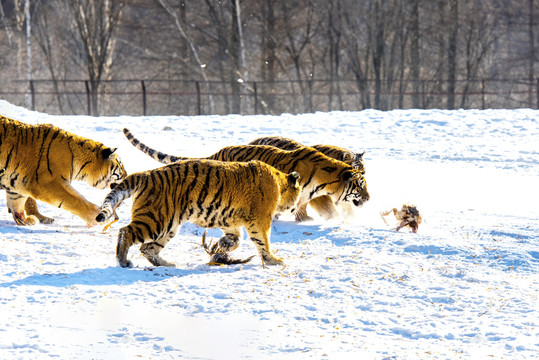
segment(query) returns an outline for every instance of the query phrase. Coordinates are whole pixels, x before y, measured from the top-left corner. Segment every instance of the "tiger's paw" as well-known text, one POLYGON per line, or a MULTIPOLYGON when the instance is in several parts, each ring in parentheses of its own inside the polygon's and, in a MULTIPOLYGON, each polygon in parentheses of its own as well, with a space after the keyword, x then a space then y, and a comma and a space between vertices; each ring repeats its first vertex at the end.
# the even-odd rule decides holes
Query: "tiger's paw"
POLYGON ((120 267, 125 268, 131 268, 133 267, 133 263, 129 260, 125 260, 125 261, 118 259, 117 261, 120 266, 120 267))
POLYGON ((296 214, 295 219, 296 222, 301 223, 299 222, 313 221, 314 219, 312 217, 305 214, 302 215, 296 214))
POLYGON ((274 256, 274 255, 269 254, 271 255, 267 255, 263 256, 263 263, 266 265, 283 265, 284 263, 283 258, 274 256))
POLYGON ((17 213, 13 212, 13 217, 15 221, 17 224, 22 226, 35 225, 39 223, 39 221, 37 217, 33 215, 25 216, 25 214, 23 213, 17 213))
POLYGON ((230 234, 227 234, 219 239, 218 244, 218 250, 215 252, 226 253, 231 252, 239 247, 240 241, 238 237, 230 234))
POLYGON ((41 217, 38 217, 40 223, 45 224, 50 224, 54 223, 55 220, 52 218, 44 216, 39 216, 41 217))

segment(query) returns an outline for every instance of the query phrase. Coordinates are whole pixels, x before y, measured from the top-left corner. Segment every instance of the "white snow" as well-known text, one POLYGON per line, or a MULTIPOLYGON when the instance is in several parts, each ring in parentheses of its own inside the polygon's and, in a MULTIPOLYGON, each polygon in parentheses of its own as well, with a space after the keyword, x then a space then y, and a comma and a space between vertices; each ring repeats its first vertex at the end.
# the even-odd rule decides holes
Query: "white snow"
MULTIPOLYGON (((187 223, 163 252, 163 257, 177 264, 177 268, 153 268, 133 246, 129 255, 136 267, 126 270, 115 265, 116 231, 129 222, 130 200, 118 209, 121 220, 105 233, 98 228, 87 229, 83 221, 69 213, 40 202, 42 212, 57 219, 53 225, 17 227, 0 197, 0 359, 389 359, 527 359, 539 357, 539 110, 414 110, 341 112, 272 116, 202 116, 118 117, 54 116, 33 112, 0 101, 0 114, 30 123, 49 123, 116 147, 129 173, 154 168, 160 165, 131 146, 120 130, 127 126, 141 141, 174 155, 207 156, 227 145, 244 144, 260 136, 283 135, 307 144, 330 143, 366 153, 366 177, 371 199, 347 224, 315 222, 296 224, 287 216, 273 223, 271 242, 287 265, 262 268, 258 256, 246 265, 215 267, 205 265, 209 259, 199 243, 203 229, 187 223), (406 228, 397 233, 383 223, 379 213, 407 202, 417 205, 426 220, 415 235, 406 228)), ((96 204, 100 204, 108 192, 77 183, 77 189, 96 204)), ((255 247, 245 238, 232 257, 245 257, 255 253, 255 247)), ((219 229, 209 231, 210 236, 219 236, 219 229)))

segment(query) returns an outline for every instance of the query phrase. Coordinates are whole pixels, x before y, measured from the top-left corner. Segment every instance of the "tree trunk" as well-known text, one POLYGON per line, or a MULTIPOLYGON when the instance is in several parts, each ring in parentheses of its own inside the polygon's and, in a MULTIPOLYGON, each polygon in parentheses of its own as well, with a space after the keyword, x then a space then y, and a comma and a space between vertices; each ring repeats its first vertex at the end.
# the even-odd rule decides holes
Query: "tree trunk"
POLYGON ((241 61, 241 54, 240 35, 238 29, 238 21, 239 23, 237 4, 236 0, 230 0, 231 4, 231 10, 232 20, 230 26, 230 36, 229 45, 227 51, 229 55, 230 59, 229 69, 228 73, 230 84, 232 91, 232 107, 231 112, 237 114, 241 114, 241 85, 239 81, 240 77, 241 61))
POLYGON ((529 90, 529 97, 528 102, 530 108, 534 108, 534 89, 535 85, 534 72, 535 52, 534 37, 534 28, 533 30, 534 22, 534 0, 528 0, 529 12, 528 30, 529 36, 529 46, 530 50, 528 66, 529 90))
POLYGON ((375 79, 375 91, 374 106, 377 110, 381 108, 381 94, 382 88, 381 84, 382 80, 381 70, 384 53, 385 46, 384 35, 384 28, 383 24, 385 21, 381 12, 380 5, 379 1, 375 1, 374 14, 376 20, 374 23, 373 47, 373 68, 375 79))
POLYGON ((262 47, 261 72, 263 80, 268 83, 265 86, 270 94, 266 101, 270 113, 273 113, 276 101, 275 96, 271 95, 276 92, 274 83, 277 78, 276 71, 277 65, 276 50, 277 46, 275 40, 276 33, 275 0, 267 0, 263 2, 262 8, 263 13, 262 22, 263 20, 262 34, 262 47))
POLYGON ((412 2, 411 45, 410 54, 411 58, 410 64, 411 70, 410 68, 413 93, 412 98, 412 105, 415 109, 420 107, 420 95, 421 88, 420 79, 421 75, 420 70, 420 64, 419 41, 420 36, 419 21, 419 0, 413 0, 412 2))
POLYGON ((458 30, 458 0, 449 0, 449 15, 450 31, 448 45, 448 88, 447 109, 455 109, 455 98, 457 74, 457 52, 458 30))

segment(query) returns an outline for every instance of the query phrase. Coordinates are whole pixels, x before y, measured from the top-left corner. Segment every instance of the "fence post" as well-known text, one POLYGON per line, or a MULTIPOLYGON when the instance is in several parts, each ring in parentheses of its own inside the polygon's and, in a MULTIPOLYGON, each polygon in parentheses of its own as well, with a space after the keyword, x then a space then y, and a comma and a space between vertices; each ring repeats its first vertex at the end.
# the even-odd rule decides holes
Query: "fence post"
POLYGON ((424 80, 422 80, 421 83, 421 93, 422 91, 421 98, 422 106, 420 106, 424 109, 426 106, 427 101, 426 100, 426 93, 425 95, 426 84, 424 80))
POLYGON ((142 96, 143 115, 146 116, 147 116, 147 105, 146 90, 145 81, 143 80, 141 80, 142 96))
POLYGON ((35 95, 34 82, 35 81, 31 80, 29 82, 30 89, 31 103, 31 110, 34 111, 35 111, 35 95))
POLYGON ((91 116, 91 99, 90 92, 89 81, 87 80, 85 80, 85 84, 87 100, 87 112, 88 116, 91 116))
POLYGON ((482 109, 484 110, 486 108, 485 101, 485 79, 481 80, 481 86, 482 102, 482 109))
POLYGON ((539 78, 537 78, 536 83, 537 84, 536 87, 537 103, 536 108, 539 109, 539 78))
POLYGON ((309 78, 307 81, 308 86, 309 90, 309 112, 312 113, 313 113, 313 82, 312 78, 309 78))
POLYGON ((195 82, 197 94, 197 107, 198 115, 202 115, 201 110, 201 98, 200 85, 199 81, 197 81, 195 82))
POLYGON ((258 100, 257 85, 257 81, 253 82, 254 101, 254 114, 257 115, 258 115, 258 100))

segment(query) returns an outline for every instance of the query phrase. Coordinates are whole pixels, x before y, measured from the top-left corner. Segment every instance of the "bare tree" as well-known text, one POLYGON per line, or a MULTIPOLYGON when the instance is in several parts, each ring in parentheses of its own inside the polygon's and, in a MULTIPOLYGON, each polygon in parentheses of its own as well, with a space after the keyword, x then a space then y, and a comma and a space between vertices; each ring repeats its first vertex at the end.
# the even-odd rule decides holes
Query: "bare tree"
POLYGON ((210 80, 206 73, 206 63, 202 60, 192 35, 188 31, 187 17, 186 15, 185 2, 181 2, 178 7, 174 7, 169 0, 155 0, 171 17, 181 37, 188 45, 189 50, 195 61, 196 67, 192 69, 195 73, 199 73, 205 82, 210 80))
POLYGON ((529 97, 528 101, 530 107, 533 107, 533 101, 535 77, 535 72, 534 68, 535 60, 535 47, 534 24, 534 0, 528 0, 528 26, 529 48, 528 75, 529 83, 529 97))
POLYGON ((447 109, 455 109, 455 96, 457 77, 457 50, 458 42, 459 20, 459 0, 448 0, 449 8, 448 12, 449 24, 449 33, 447 57, 448 61, 448 88, 447 109))
POLYGON ((289 61, 281 60, 285 63, 292 63, 293 69, 293 73, 298 81, 299 92, 303 97, 303 103, 305 111, 312 111, 312 99, 308 90, 308 83, 304 80, 312 80, 313 71, 308 67, 313 65, 303 58, 317 31, 315 18, 314 5, 311 1, 297 1, 280 0, 280 8, 283 21, 282 26, 284 33, 283 49, 289 61))
MULTIPOLYGON (((0 5, 0 80, 50 78, 53 82, 36 84, 36 89, 47 87, 56 93, 66 92, 52 100, 38 91, 40 102, 59 106, 61 112, 72 111, 80 112, 84 99, 69 87, 75 83, 63 80, 87 78, 91 98, 90 113, 97 115, 108 107, 119 105, 111 95, 105 104, 99 102, 113 84, 108 79, 130 79, 155 81, 121 83, 119 90, 135 91, 148 88, 148 106, 163 112, 189 112, 202 103, 208 113, 250 113, 253 107, 249 103, 257 82, 257 106, 268 112, 374 108, 387 109, 398 107, 476 107, 478 97, 473 97, 484 85, 508 92, 515 90, 511 96, 486 95, 502 106, 514 104, 533 106, 536 100, 537 18, 538 8, 534 0, 476 0, 467 2, 459 0, 265 0, 206 0, 198 1, 176 0, 1 0, 0 5), (521 82, 477 82, 477 77, 514 78, 521 82), (198 82, 198 93, 187 80, 198 82), (165 92, 167 96, 158 96, 156 92, 165 92), (284 92, 295 96, 277 96, 284 92)), ((13 82, 14 92, 24 92, 26 82, 13 82)), ((140 104, 140 98, 133 94, 129 99, 130 104, 140 104)), ((27 102, 26 94, 20 97, 19 105, 27 102)), ((126 108, 116 107, 114 112, 123 112, 126 108)))
POLYGON ((261 16, 260 20, 261 24, 261 53, 262 55, 260 60, 261 68, 260 72, 262 80, 268 83, 265 87, 267 88, 270 95, 266 100, 267 106, 267 111, 272 112, 275 107, 276 99, 273 95, 276 91, 274 82, 278 79, 277 70, 278 61, 276 52, 277 48, 277 27, 276 6, 277 0, 268 0, 263 2, 261 12, 261 16))
POLYGON ((421 68, 420 45, 419 46, 420 38, 420 18, 419 20, 420 12, 419 12, 421 0, 412 0, 411 25, 411 33, 410 56, 410 72, 411 76, 413 93, 412 98, 412 105, 415 109, 420 107, 420 95, 419 97, 420 90, 421 68))
POLYGON ((468 96, 469 91, 480 84, 475 83, 491 52, 496 38, 495 33, 499 26, 499 22, 490 9, 488 2, 479 0, 462 5, 464 11, 461 11, 462 17, 460 29, 462 47, 463 51, 461 57, 464 61, 465 67, 463 76, 465 80, 464 82, 460 107, 464 108, 469 101, 468 96))
POLYGON ((360 108, 367 108, 371 107, 370 97, 368 91, 368 85, 370 70, 370 59, 372 50, 369 46, 367 24, 361 14, 368 14, 368 4, 361 2, 350 0, 340 0, 341 4, 340 8, 346 31, 344 33, 344 46, 348 67, 354 76, 360 95, 358 99, 360 108))
POLYGON ((121 12, 126 0, 108 0, 98 1, 76 0, 68 0, 77 31, 80 38, 85 56, 84 64, 86 67, 89 79, 90 94, 91 100, 91 114, 95 116, 99 116, 99 89, 102 82, 110 73, 113 62, 116 39, 115 35, 119 24, 121 12))
MULTIPOLYGON (((35 29, 36 27, 35 35, 37 39, 37 43, 44 57, 45 62, 53 83, 53 87, 60 114, 64 114, 64 105, 61 98, 57 80, 58 77, 54 61, 55 55, 55 49, 53 43, 53 38, 49 35, 58 31, 53 26, 59 22, 50 23, 51 15, 54 11, 58 16, 59 9, 62 5, 55 1, 50 1, 46 3, 40 4, 40 10, 35 18, 35 29)), ((56 38, 56 43, 58 43, 59 38, 56 38)))
POLYGON ((16 37, 18 46, 17 47, 17 56, 18 60, 17 65, 17 73, 20 79, 22 78, 23 68, 26 58, 24 54, 25 48, 23 44, 25 38, 24 34, 26 14, 25 9, 25 0, 14 0, 14 7, 15 29, 16 37))
POLYGON ((337 103, 339 109, 343 110, 343 101, 340 89, 341 88, 339 80, 341 76, 342 52, 343 34, 345 30, 342 15, 341 2, 327 2, 324 6, 324 10, 327 11, 327 17, 320 18, 320 27, 324 29, 324 34, 320 41, 326 40, 329 44, 327 47, 321 46, 321 48, 326 49, 322 61, 327 64, 325 73, 328 73, 329 86, 328 109, 333 108, 333 99, 335 92, 338 98, 337 103))

